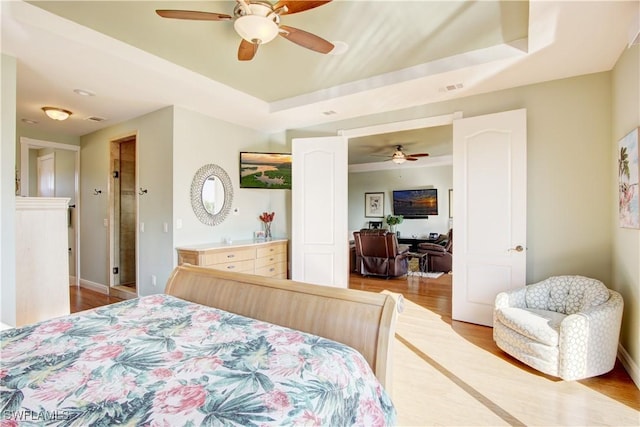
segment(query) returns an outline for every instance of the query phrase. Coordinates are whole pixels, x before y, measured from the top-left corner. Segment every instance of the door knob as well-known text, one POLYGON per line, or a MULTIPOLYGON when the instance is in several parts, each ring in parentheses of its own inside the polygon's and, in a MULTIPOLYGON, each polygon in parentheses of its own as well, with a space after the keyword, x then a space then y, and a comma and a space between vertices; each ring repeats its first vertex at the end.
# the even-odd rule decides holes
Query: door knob
POLYGON ((524 251, 524 247, 520 245, 518 245, 514 248, 510 248, 509 251, 523 252, 524 251))

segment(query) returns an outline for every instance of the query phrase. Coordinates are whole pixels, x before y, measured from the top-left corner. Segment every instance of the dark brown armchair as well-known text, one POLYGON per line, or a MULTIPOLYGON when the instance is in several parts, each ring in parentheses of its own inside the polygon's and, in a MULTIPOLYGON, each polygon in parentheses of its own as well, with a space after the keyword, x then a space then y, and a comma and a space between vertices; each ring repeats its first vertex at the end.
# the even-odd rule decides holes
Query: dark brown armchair
POLYGON ((418 253, 427 253, 427 270, 430 272, 442 272, 449 273, 452 269, 453 243, 453 232, 451 228, 447 235, 447 239, 440 241, 440 243, 422 243, 418 244, 418 253))
POLYGON ((354 233, 356 256, 356 263, 355 270, 363 275, 373 275, 391 277, 406 275, 408 270, 408 263, 407 254, 410 248, 405 245, 399 245, 396 234, 387 230, 375 229, 363 229, 354 233))

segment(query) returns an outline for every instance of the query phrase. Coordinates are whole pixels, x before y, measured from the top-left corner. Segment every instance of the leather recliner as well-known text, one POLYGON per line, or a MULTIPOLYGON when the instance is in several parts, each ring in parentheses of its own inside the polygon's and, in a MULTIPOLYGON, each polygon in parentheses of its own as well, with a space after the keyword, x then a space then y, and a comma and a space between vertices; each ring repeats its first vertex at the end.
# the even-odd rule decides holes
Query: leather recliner
POLYGON ((422 243, 418 244, 418 253, 427 253, 427 270, 430 272, 442 272, 449 273, 452 269, 453 245, 453 232, 451 228, 447 235, 447 239, 442 241, 439 243, 422 243))
POLYGON ((394 277, 406 275, 408 271, 408 262, 407 255, 410 248, 406 245, 399 245, 396 234, 387 230, 375 229, 363 229, 354 233, 356 256, 356 272, 365 276, 370 275, 390 277, 394 277))

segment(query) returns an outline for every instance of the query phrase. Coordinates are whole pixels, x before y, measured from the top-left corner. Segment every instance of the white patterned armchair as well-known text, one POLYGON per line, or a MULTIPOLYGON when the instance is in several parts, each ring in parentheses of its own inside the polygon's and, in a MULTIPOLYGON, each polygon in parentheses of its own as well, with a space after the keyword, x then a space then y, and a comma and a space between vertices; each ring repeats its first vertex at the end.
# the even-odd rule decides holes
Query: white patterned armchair
POLYGON ((525 287, 497 294, 495 302, 493 338, 499 348, 524 363, 546 374, 569 380, 577 380, 603 374, 613 369, 615 363, 623 308, 623 300, 619 293, 609 289, 600 281, 582 276, 556 276, 525 287))

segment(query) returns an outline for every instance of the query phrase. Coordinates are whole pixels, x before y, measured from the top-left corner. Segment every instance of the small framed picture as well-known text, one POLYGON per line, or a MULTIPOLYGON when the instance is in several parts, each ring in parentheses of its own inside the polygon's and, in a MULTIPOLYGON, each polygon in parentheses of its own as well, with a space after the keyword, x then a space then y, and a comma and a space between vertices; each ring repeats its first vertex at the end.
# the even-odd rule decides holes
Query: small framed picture
POLYGON ((365 193, 365 217, 380 218, 384 217, 384 192, 377 192, 375 193, 365 193))
POLYGON ((260 230, 258 231, 254 231, 254 240, 257 241, 265 240, 265 232, 264 230, 260 230))

